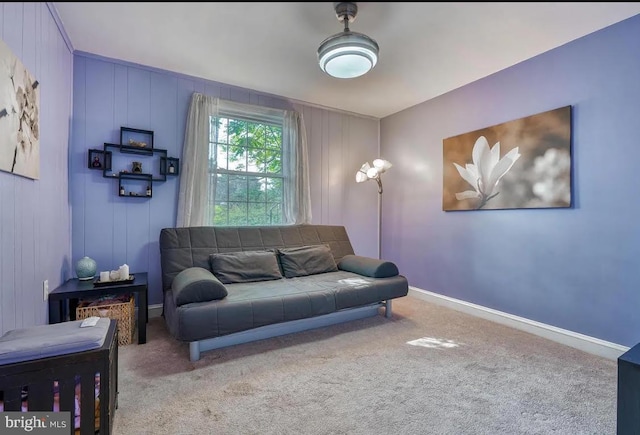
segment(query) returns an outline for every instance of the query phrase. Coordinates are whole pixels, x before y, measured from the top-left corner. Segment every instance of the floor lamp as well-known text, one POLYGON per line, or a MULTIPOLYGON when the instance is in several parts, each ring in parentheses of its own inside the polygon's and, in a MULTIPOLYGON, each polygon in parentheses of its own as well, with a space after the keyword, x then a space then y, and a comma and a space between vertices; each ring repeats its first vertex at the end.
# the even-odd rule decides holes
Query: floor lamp
POLYGON ((389 161, 381 159, 375 159, 372 166, 366 161, 356 173, 356 182, 361 183, 370 180, 374 180, 377 182, 379 195, 378 206, 378 258, 382 258, 381 244, 382 220, 382 197, 383 189, 381 177, 381 174, 393 166, 389 161))

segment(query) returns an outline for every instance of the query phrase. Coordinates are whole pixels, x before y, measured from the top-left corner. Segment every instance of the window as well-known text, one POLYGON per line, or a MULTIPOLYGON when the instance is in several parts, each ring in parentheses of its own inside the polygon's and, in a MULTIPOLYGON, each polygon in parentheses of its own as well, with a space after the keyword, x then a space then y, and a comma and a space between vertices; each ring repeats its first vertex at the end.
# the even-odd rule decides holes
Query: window
POLYGON ((187 120, 181 165, 176 225, 180 227, 217 225, 224 226, 277 225, 311 223, 311 211, 306 134, 302 114, 295 111, 238 103, 193 92, 187 120))
POLYGON ((208 201, 205 212, 205 225, 228 226, 255 225, 281 225, 284 221, 283 200, 284 196, 283 131, 282 122, 278 123, 270 119, 244 119, 240 116, 228 116, 221 114, 216 117, 210 117, 208 201))

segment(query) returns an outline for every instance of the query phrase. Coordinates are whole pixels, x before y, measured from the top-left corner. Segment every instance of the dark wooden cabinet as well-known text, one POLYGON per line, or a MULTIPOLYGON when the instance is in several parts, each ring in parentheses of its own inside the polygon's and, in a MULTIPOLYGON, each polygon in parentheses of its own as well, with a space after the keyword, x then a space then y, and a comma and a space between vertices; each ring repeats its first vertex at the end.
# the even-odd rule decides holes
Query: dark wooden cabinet
POLYGON ((640 343, 622 355, 618 359, 617 411, 617 435, 636 435, 640 434, 640 343))

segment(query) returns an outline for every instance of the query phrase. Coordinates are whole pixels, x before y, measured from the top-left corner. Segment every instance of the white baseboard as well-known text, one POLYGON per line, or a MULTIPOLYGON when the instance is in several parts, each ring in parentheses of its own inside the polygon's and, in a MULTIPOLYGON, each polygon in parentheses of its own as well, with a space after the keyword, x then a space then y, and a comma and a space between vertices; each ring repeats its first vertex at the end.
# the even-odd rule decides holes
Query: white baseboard
POLYGON ((149 305, 149 318, 160 317, 161 317, 163 308, 163 304, 152 304, 154 305, 149 305))
POLYGON ((434 303, 492 321, 530 333, 596 355, 616 361, 619 356, 628 351, 628 347, 598 339, 593 337, 574 332, 496 310, 410 286, 409 295, 419 299, 434 303))

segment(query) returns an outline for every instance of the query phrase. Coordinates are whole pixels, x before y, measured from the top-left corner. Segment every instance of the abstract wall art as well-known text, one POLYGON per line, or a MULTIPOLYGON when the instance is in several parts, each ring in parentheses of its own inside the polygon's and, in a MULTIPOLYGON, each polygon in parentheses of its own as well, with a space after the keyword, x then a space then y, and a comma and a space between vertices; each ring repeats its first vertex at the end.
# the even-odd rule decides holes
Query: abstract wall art
POLYGON ((39 124, 39 84, 22 63, 4 42, 0 39, 0 170, 33 179, 39 179, 40 167, 39 124))
POLYGON ((528 208, 556 208, 571 207, 571 105, 555 109, 451 137, 443 140, 443 211, 461 210, 511 209, 528 208))

